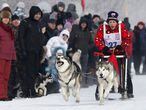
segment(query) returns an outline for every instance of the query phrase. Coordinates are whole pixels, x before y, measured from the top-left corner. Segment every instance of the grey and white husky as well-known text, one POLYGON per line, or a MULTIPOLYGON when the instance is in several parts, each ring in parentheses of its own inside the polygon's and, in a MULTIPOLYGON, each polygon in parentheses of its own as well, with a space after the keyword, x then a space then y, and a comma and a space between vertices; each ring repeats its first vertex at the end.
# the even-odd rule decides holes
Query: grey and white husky
POLYGON ((74 59, 69 59, 71 58, 66 57, 62 54, 58 54, 56 57, 56 67, 58 71, 59 81, 61 89, 61 92, 66 102, 67 101, 68 101, 70 94, 71 91, 72 93, 72 95, 76 98, 76 102, 80 102, 80 89, 81 75, 81 71, 80 60, 79 62, 81 53, 76 53, 71 57, 74 59))
POLYGON ((98 86, 99 98, 99 104, 104 104, 104 99, 107 98, 108 95, 113 86, 114 86, 115 93, 116 92, 118 92, 119 81, 118 80, 118 76, 114 68, 113 64, 109 63, 111 62, 105 61, 104 60, 102 61, 97 62, 96 67, 96 73, 98 81, 99 87, 98 86))

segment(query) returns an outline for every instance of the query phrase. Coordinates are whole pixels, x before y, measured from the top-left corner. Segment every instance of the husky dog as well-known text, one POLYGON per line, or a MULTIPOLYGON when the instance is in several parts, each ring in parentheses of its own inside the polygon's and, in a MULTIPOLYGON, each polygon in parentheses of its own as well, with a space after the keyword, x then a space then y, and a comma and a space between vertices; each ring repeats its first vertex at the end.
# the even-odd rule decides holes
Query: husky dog
POLYGON ((114 68, 114 67, 110 62, 106 61, 99 61, 98 63, 97 61, 96 68, 96 73, 98 81, 99 87, 98 86, 99 98, 99 104, 104 104, 104 98, 107 98, 108 95, 113 86, 114 86, 115 93, 116 92, 118 92, 118 88, 119 84, 118 80, 118 76, 115 69, 114 68))
POLYGON ((49 83, 53 83, 53 78, 52 80, 51 76, 45 75, 41 75, 43 74, 39 73, 39 77, 37 77, 35 84, 35 90, 38 96, 46 96, 47 94, 47 84, 49 83))
POLYGON ((59 81, 61 89, 61 92, 66 102, 67 101, 68 101, 70 93, 71 90, 72 92, 72 94, 75 98, 76 96, 76 102, 79 102, 80 100, 80 89, 81 73, 81 67, 79 62, 80 56, 81 53, 77 53, 72 56, 74 56, 72 60, 70 58, 66 57, 62 54, 58 54, 56 57, 56 67, 58 71, 59 81))

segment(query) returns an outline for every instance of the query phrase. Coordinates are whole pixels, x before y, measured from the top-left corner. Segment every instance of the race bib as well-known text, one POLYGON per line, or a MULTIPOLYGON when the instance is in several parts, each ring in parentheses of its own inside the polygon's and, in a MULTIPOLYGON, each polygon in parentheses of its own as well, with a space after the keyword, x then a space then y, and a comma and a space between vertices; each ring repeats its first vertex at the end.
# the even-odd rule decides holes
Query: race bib
POLYGON ((121 38, 121 37, 119 33, 112 33, 110 34, 105 34, 104 39, 105 45, 110 48, 116 47, 117 45, 121 45, 121 41, 122 43, 121 38))

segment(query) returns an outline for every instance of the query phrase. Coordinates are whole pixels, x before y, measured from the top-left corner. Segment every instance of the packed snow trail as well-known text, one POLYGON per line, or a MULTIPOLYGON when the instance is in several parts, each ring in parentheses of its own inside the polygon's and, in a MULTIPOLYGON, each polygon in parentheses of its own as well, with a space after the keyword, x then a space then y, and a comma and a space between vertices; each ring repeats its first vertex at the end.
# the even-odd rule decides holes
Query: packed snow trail
POLYGON ((118 110, 146 110, 146 105, 145 107, 146 101, 146 92, 145 94, 146 88, 146 75, 137 75, 139 76, 133 75, 134 92, 135 98, 132 99, 120 100, 120 95, 118 94, 110 94, 109 96, 110 98, 114 98, 116 100, 105 100, 105 104, 104 105, 100 105, 98 104, 99 102, 95 100, 94 94, 95 92, 96 87, 95 85, 88 88, 82 88, 80 94, 81 92, 81 101, 78 105, 78 103, 75 103, 75 101, 74 97, 71 96, 68 102, 65 102, 61 94, 50 94, 50 95, 39 98, 35 98, 31 99, 27 98, 28 99, 15 99, 11 101, 5 102, 0 101, 0 110, 118 110))

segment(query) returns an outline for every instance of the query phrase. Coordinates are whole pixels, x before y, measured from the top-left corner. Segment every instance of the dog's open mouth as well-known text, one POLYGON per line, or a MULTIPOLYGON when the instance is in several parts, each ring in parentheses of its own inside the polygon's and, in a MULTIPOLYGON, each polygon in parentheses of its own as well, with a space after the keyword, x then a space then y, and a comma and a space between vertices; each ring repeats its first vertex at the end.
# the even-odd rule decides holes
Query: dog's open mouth
POLYGON ((57 61, 57 63, 58 67, 62 66, 64 63, 61 61, 57 61))

